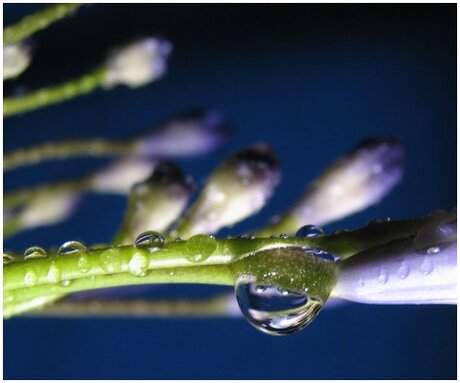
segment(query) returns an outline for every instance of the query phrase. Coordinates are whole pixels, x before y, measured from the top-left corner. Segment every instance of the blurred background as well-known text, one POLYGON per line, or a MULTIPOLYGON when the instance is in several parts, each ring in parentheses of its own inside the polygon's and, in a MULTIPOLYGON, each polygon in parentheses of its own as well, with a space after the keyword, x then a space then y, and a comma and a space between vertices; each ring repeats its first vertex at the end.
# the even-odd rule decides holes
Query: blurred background
MULTIPOLYGON (((367 137, 395 135, 405 142, 408 153, 407 169, 402 183, 379 205, 327 227, 326 231, 360 226, 377 217, 403 218, 423 215, 436 208, 451 209, 456 203, 456 5, 93 5, 33 36, 34 55, 31 67, 16 80, 4 83, 5 96, 53 84, 78 75, 100 63, 110 48, 150 34, 167 37, 175 44, 169 71, 164 79, 133 91, 121 86, 109 92, 98 91, 88 96, 4 120, 4 152, 50 140, 97 137, 124 138, 174 114, 195 107, 212 107, 221 111, 233 126, 233 136, 227 145, 205 157, 175 161, 199 183, 224 157, 254 142, 263 141, 273 146, 282 159, 282 182, 268 206, 257 215, 221 234, 238 233, 261 226, 273 215, 286 209, 326 165, 367 137)), ((348 304, 324 310, 310 326, 296 335, 272 338, 257 331, 242 319, 45 319, 17 318, 4 321, 4 379, 146 379, 150 378, 403 379, 456 379, 456 306, 387 306, 348 304)), ((122 218, 126 199, 114 196, 88 195, 75 215, 60 225, 30 230, 5 241, 4 248, 22 251, 31 245, 54 246, 74 238, 89 244, 110 240, 122 218)), ((20 187, 85 174, 107 163, 104 159, 77 159, 24 168, 4 174, 4 192, 20 187)), ((221 292, 224 288, 205 286, 159 286, 143 294, 153 297, 199 297, 221 292)), ((43 7, 38 4, 4 4, 4 27, 43 7)))

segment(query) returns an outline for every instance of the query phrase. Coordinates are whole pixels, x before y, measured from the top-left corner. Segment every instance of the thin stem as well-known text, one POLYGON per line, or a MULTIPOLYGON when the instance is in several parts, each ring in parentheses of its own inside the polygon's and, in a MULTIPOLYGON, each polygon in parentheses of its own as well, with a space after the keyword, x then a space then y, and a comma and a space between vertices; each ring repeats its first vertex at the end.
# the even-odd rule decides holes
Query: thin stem
POLYGON ((3 160, 4 170, 11 170, 17 167, 33 164, 52 159, 63 159, 78 156, 114 156, 128 153, 132 146, 131 141, 112 141, 104 139, 87 139, 89 140, 64 141, 52 143, 48 143, 23 149, 19 149, 5 154, 3 160))
POLYGON ((86 301, 65 300, 58 302, 39 311, 31 311, 27 316, 42 317, 77 317, 81 316, 86 317, 123 316, 134 317, 171 317, 169 316, 184 317, 228 316, 238 311, 232 309, 235 303, 234 294, 222 294, 208 299, 192 300, 187 299, 165 300, 147 300, 143 299, 127 300, 92 300, 86 301))
POLYGON ((68 100, 81 95, 87 94, 93 91, 101 85, 103 81, 106 72, 105 68, 101 67, 80 77, 56 86, 41 89, 30 93, 20 97, 10 97, 4 98, 3 105, 3 113, 4 117, 26 112, 68 100))
POLYGON ((46 28, 51 24, 67 16, 83 5, 84 4, 74 4, 68 3, 66 4, 58 4, 50 6, 40 11, 26 17, 17 23, 4 29, 3 34, 3 41, 4 45, 11 44, 21 40, 41 30, 46 28))

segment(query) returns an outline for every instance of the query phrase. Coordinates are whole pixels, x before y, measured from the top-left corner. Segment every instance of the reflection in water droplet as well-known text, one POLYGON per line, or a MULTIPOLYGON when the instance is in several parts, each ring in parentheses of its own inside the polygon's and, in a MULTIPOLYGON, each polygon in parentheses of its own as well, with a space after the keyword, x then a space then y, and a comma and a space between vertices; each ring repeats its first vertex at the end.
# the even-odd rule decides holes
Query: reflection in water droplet
POLYGON ((299 229, 298 230, 295 235, 298 238, 307 238, 320 236, 324 235, 324 231, 320 228, 316 226, 312 225, 305 225, 299 229))
POLYGON ((399 278, 403 279, 407 278, 410 272, 410 269, 408 264, 404 261, 403 261, 397 271, 397 274, 399 278))
POLYGON ((278 288, 272 285, 263 286, 254 282, 250 282, 243 280, 237 282, 235 289, 238 304, 243 315, 253 326, 259 330, 272 335, 283 335, 293 333, 302 329, 306 326, 317 316, 323 305, 322 302, 305 294, 301 294, 297 292, 278 288))
POLYGON ((421 265, 419 270, 423 275, 427 275, 431 273, 433 270, 433 261, 431 256, 429 255, 425 257, 421 265))
POLYGON ((209 258, 216 249, 217 247, 217 241, 213 238, 207 235, 200 235, 202 234, 193 236, 187 241, 186 246, 186 252, 185 256, 188 261, 195 263, 202 262, 209 258))
POLYGON ((47 252, 43 248, 35 246, 27 249, 24 253, 24 259, 27 260, 37 258, 43 258, 47 256, 47 252))
POLYGON ((146 249, 152 252, 157 250, 165 246, 166 242, 165 237, 161 234, 157 232, 153 231, 146 231, 139 235, 136 239, 134 243, 135 247, 146 249))
POLYGON ((140 276, 144 276, 148 270, 149 262, 148 258, 144 255, 140 253, 135 253, 131 258, 128 264, 129 270, 133 275, 140 276))
POLYGON ((82 243, 77 241, 69 241, 67 242, 66 242, 59 248, 57 252, 57 256, 59 256, 71 254, 77 252, 86 252, 87 250, 86 246, 82 243))
POLYGON ((389 272, 387 268, 383 267, 380 272, 380 273, 378 277, 378 282, 383 285, 387 283, 389 278, 389 272))

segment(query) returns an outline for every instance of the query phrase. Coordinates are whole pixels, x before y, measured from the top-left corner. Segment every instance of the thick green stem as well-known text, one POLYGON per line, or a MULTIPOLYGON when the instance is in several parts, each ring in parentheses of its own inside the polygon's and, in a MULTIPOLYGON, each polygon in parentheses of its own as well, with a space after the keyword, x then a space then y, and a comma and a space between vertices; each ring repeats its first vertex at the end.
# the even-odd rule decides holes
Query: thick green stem
POLYGON ((101 85, 106 72, 105 68, 101 67, 78 78, 56 86, 41 89, 19 97, 10 97, 4 98, 3 105, 3 113, 4 117, 26 112, 68 100, 81 95, 87 94, 93 91, 101 85))
POLYGON ((4 45, 12 44, 25 38, 35 33, 40 30, 47 28, 51 24, 67 16, 83 5, 84 4, 75 4, 68 3, 64 4, 58 4, 50 6, 40 11, 26 17, 17 23, 4 29, 3 34, 3 41, 4 45))

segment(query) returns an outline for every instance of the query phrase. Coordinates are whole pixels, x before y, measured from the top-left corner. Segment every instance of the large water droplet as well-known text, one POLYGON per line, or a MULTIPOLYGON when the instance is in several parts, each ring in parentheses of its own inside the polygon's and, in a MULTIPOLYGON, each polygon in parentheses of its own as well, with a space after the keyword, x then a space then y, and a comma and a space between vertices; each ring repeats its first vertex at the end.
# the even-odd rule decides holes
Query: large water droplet
POLYGON ((146 249, 150 251, 155 251, 165 246, 166 241, 164 236, 158 232, 152 231, 146 231, 139 235, 136 239, 134 243, 135 247, 146 249))
POLYGON ((316 226, 312 225, 305 225, 299 229, 296 233, 295 236, 299 238, 307 238, 320 236, 324 235, 324 231, 320 228, 316 226))
POLYGON ((86 252, 87 250, 86 246, 82 243, 77 241, 67 241, 69 242, 65 242, 62 246, 61 245, 57 252, 57 256, 61 256, 71 254, 78 252, 86 252))
POLYGON ((148 257, 143 254, 139 253, 135 253, 131 258, 128 264, 129 270, 133 275, 140 276, 144 276, 148 270, 149 262, 148 257))
POLYGON ((283 335, 293 333, 302 329, 310 323, 318 314, 323 305, 321 301, 304 294, 289 290, 284 289, 280 289, 273 285, 263 285, 253 282, 243 280, 236 283, 235 290, 238 304, 242 313, 249 322, 256 328, 261 331, 274 335, 283 335))
POLYGON ((27 249, 24 253, 24 259, 27 260, 37 258, 43 258, 47 256, 47 252, 43 248, 35 246, 27 249))
POLYGON ((204 261, 210 257, 217 247, 217 243, 215 239, 207 235, 203 235, 199 234, 191 237, 186 244, 186 252, 185 256, 188 261, 196 263, 204 261))

